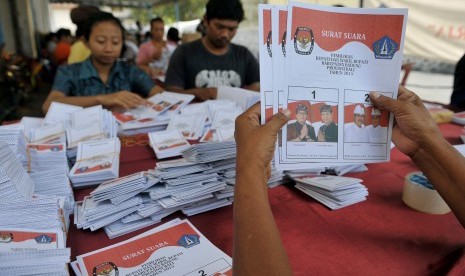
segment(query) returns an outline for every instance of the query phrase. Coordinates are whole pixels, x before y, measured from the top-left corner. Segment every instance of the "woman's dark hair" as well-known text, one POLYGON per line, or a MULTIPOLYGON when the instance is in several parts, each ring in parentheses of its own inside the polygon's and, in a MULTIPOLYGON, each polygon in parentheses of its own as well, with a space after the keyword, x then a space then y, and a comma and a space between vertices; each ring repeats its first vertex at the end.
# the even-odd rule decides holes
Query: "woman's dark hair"
POLYGON ((103 22, 111 22, 115 24, 121 29, 122 37, 123 44, 124 44, 125 38, 125 30, 120 20, 112 15, 111 13, 103 12, 96 12, 98 13, 93 13, 89 15, 89 17, 84 26, 83 33, 84 36, 86 41, 88 41, 93 28, 96 24, 103 22))
POLYGON ((206 18, 208 21, 215 18, 220 19, 225 19, 234 20, 240 22, 244 19, 244 12, 242 4, 239 0, 209 0, 206 6, 206 18))

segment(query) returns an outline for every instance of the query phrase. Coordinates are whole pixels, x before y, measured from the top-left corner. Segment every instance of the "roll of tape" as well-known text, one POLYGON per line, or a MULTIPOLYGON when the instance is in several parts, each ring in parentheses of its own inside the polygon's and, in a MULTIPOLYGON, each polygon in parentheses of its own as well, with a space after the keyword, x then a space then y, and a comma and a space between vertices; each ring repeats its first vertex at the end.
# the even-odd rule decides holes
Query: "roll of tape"
POLYGON ((445 214, 451 211, 449 207, 425 176, 420 172, 415 172, 407 175, 405 179, 405 182, 402 199, 405 204, 414 209, 423 212, 431 214, 445 214))

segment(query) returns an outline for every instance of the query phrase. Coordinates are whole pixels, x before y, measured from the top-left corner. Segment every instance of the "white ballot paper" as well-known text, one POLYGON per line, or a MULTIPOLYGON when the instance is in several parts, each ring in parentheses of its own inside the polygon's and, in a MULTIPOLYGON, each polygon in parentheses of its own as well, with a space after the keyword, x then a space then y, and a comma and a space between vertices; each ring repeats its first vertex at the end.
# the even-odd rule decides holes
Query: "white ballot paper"
POLYGON ((80 271, 82 275, 160 275, 232 275, 232 259, 216 247, 205 237, 186 219, 163 228, 156 228, 123 242, 82 255, 77 256, 80 271))
MULTIPOLYGON (((273 57, 273 70, 284 67, 285 80, 275 78, 273 84, 273 112, 275 113, 282 107, 291 111, 291 119, 282 130, 279 151, 275 155, 277 169, 296 169, 305 168, 314 163, 353 163, 382 162, 390 160, 390 141, 393 117, 388 111, 374 108, 369 98, 369 92, 374 91, 392 98, 397 97, 398 82, 401 67, 404 36, 407 17, 407 9, 361 9, 326 7, 291 2, 287 7, 287 26, 285 43, 285 58, 280 58, 281 64, 273 57), (283 96, 279 95, 279 89, 283 88, 283 96)), ((272 12, 272 21, 279 20, 278 24, 272 24, 278 30, 283 24, 281 8, 276 7, 278 12, 272 12)), ((280 45, 272 45, 275 50, 280 45)), ((277 37, 283 32, 277 31, 277 37)), ((273 42, 279 42, 274 37, 273 42)))

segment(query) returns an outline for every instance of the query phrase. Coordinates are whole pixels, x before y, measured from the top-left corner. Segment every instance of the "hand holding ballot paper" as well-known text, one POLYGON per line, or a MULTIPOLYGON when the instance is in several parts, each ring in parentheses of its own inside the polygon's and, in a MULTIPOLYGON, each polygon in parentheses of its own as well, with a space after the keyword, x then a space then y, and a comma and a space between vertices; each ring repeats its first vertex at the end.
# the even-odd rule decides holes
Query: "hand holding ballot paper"
POLYGON ((356 9, 315 6, 292 2, 287 6, 260 5, 259 37, 261 78, 262 122, 281 109, 288 109, 291 113, 290 122, 282 129, 275 157, 277 169, 303 169, 315 163, 360 163, 389 161, 389 156, 393 117, 385 110, 379 110, 379 123, 372 122, 373 105, 368 95, 373 90, 392 98, 396 97, 402 58, 403 45, 407 13, 407 9, 356 9), (375 131, 383 135, 369 135, 375 131), (379 137, 375 141, 369 137, 379 137))

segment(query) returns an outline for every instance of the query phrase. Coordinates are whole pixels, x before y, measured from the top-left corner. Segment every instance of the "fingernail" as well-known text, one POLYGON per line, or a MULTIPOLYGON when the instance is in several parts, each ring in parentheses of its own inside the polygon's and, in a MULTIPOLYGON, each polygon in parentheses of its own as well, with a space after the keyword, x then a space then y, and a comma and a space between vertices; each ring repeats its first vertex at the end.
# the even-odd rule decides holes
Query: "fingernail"
POLYGON ((377 92, 373 91, 369 93, 371 94, 370 95, 375 98, 379 98, 381 95, 377 92))
POLYGON ((281 111, 287 118, 290 118, 291 114, 291 111, 287 109, 285 109, 281 111))

